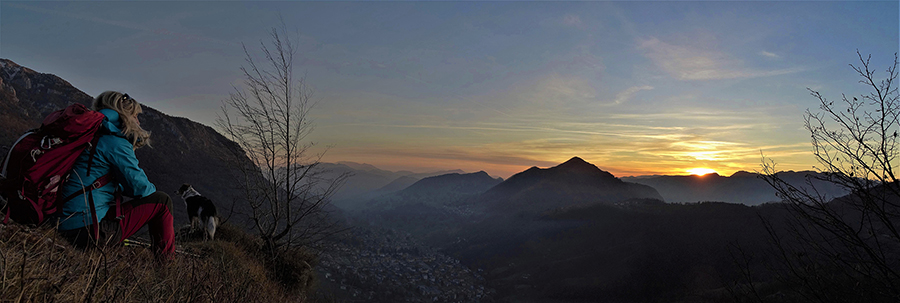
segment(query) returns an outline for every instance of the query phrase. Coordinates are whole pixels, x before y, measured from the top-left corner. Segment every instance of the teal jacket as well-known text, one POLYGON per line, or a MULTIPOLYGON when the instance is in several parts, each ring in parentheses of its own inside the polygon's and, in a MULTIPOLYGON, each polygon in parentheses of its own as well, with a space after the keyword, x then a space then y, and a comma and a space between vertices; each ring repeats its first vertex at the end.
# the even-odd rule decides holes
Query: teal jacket
MULTIPOLYGON (((108 173, 112 174, 114 181, 97 189, 93 190, 93 198, 98 221, 105 217, 108 211, 115 200, 115 190, 117 186, 121 189, 124 196, 135 198, 142 198, 156 192, 156 188, 148 179, 144 171, 140 168, 131 143, 121 132, 121 122, 116 111, 109 109, 103 109, 98 111, 106 116, 99 131, 103 134, 98 141, 96 151, 91 168, 90 175, 86 175, 90 153, 90 149, 85 149, 76 161, 67 180, 60 186, 58 196, 63 198, 83 190, 84 186, 92 183, 100 177, 108 173)), ((89 204, 86 194, 81 194, 64 203, 62 209, 59 230, 69 230, 89 226, 92 222, 89 204)))

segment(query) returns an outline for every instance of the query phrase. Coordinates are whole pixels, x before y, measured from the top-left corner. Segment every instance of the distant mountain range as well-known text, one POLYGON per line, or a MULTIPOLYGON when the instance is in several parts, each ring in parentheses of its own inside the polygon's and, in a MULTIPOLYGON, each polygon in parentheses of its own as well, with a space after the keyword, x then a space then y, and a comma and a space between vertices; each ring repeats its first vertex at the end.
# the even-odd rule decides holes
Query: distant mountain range
MULTIPOLYGON (((495 180, 485 173, 467 174, 458 171, 450 171, 416 174, 407 171, 393 172, 379 169, 371 165, 346 162, 322 165, 335 172, 349 172, 353 175, 342 190, 335 196, 336 205, 348 210, 358 210, 376 207, 390 208, 416 201, 432 205, 468 203, 482 210, 501 212, 505 209, 511 211, 536 213, 562 207, 596 203, 614 204, 636 199, 651 199, 674 203, 723 202, 753 205, 778 201, 774 189, 757 174, 742 171, 729 176, 714 174, 699 176, 649 176, 617 178, 578 157, 574 157, 558 166, 544 169, 533 167, 517 174, 502 182, 483 182, 488 179, 495 180), (480 174, 482 181, 469 180, 480 185, 457 185, 459 178, 474 178, 480 174), (441 175, 448 175, 443 178, 427 178, 441 175), (418 181, 426 182, 412 187, 418 181)), ((810 188, 810 183, 822 194, 834 197, 846 195, 847 191, 831 183, 821 180, 825 175, 811 171, 792 172, 778 172, 778 177, 799 188, 810 188)))
MULTIPOLYGON (((139 117, 144 128, 151 132, 151 147, 144 147, 136 151, 141 166, 159 190, 173 195, 175 220, 179 224, 187 222, 186 210, 179 198, 172 193, 184 183, 190 183, 201 193, 217 203, 220 214, 225 218, 229 217, 233 197, 240 197, 238 186, 229 167, 235 166, 233 152, 240 150, 237 145, 209 127, 183 118, 169 116, 143 104, 144 111, 139 117)), ((73 103, 79 103, 90 107, 94 98, 74 87, 68 82, 52 74, 40 73, 6 59, 0 59, 0 151, 5 156, 8 149, 21 134, 30 129, 39 127, 42 120, 47 114, 73 103)), ((141 96, 133 96, 141 103, 141 96)), ((237 160, 250 162, 247 158, 237 160)), ((241 210, 241 204, 235 208, 241 210)))
MULTIPOLYGON (((758 174, 744 171, 740 171, 728 177, 716 174, 681 176, 626 177, 621 180, 647 185, 655 188, 667 202, 671 203, 688 202, 688 203, 714 201, 757 205, 768 202, 776 202, 780 200, 775 195, 775 190, 758 174)), ((848 191, 832 183, 820 180, 826 175, 812 171, 788 172, 778 172, 776 176, 796 187, 810 189, 814 187, 819 193, 834 198, 848 194, 848 191)))
MULTIPOLYGON (((611 205, 635 199, 649 199, 662 201, 662 196, 652 187, 623 181, 578 157, 575 157, 555 167, 544 169, 534 167, 512 176, 507 180, 492 177, 483 171, 468 174, 450 173, 421 179, 401 190, 389 194, 383 187, 377 196, 371 195, 370 201, 363 203, 361 209, 372 211, 386 211, 403 205, 422 204, 429 207, 464 207, 491 215, 523 212, 533 214, 576 205, 607 204, 611 205)), ((392 189, 397 187, 412 180, 412 176, 403 176, 391 184, 392 189)))

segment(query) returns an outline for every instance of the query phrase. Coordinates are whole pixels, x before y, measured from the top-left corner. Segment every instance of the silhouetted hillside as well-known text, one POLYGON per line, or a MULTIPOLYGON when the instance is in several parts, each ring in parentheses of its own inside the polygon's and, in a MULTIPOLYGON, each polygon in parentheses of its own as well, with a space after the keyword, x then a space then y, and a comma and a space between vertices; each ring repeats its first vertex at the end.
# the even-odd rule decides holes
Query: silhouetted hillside
MULTIPOLYGON (((625 181, 647 185, 657 189, 664 199, 669 203, 689 202, 716 201, 757 205, 768 202, 778 201, 773 188, 756 174, 743 171, 739 171, 728 177, 717 174, 682 176, 622 177, 625 181)), ((833 198, 845 195, 849 192, 831 183, 822 181, 816 178, 826 177, 824 175, 813 171, 803 171, 799 172, 790 171, 776 173, 780 178, 799 188, 810 188, 808 181, 814 186, 818 192, 833 198)))
POLYGON ((425 178, 417 182, 405 189, 397 193, 397 196, 410 201, 417 200, 431 205, 452 204, 456 204, 461 199, 466 199, 484 192, 503 181, 501 177, 496 179, 490 177, 484 170, 476 173, 464 174, 455 173, 425 178))
POLYGON ((534 167, 512 176, 507 180, 490 189, 479 198, 477 203, 492 212, 499 213, 538 213, 559 208, 583 204, 613 204, 632 199, 664 199, 654 188, 644 185, 625 182, 591 164, 586 162, 580 158, 575 157, 557 166, 546 169, 534 167))
POLYGON ((342 200, 370 192, 386 185, 405 174, 383 170, 370 165, 350 162, 343 162, 339 163, 320 163, 318 168, 324 171, 330 176, 332 175, 337 176, 341 174, 347 173, 351 174, 342 187, 334 196, 334 200, 342 200))
POLYGON ((426 237, 435 233, 442 233, 472 219, 475 215, 470 202, 485 191, 501 182, 501 178, 494 179, 485 172, 481 171, 476 173, 464 174, 454 173, 425 178, 418 181, 404 190, 391 194, 384 195, 367 202, 367 207, 356 215, 384 226, 405 231, 419 237, 426 237))
POLYGON ((351 162, 341 162, 337 163, 320 163, 318 168, 325 172, 323 176, 327 178, 333 178, 343 174, 350 174, 343 185, 332 198, 334 205, 345 210, 353 210, 365 208, 368 201, 379 196, 403 189, 407 186, 423 178, 450 173, 463 173, 459 170, 424 173, 416 173, 408 171, 387 171, 368 164, 362 164, 351 162))
POLYGON ((383 194, 392 193, 400 191, 406 188, 420 180, 414 177, 408 176, 403 176, 396 179, 390 183, 372 192, 374 193, 383 194))
MULTIPOLYGON (((240 150, 238 146, 211 128, 184 118, 169 116, 143 104, 144 113, 139 116, 142 127, 151 132, 152 146, 138 149, 136 153, 142 167, 159 190, 172 194, 183 183, 191 183, 199 192, 216 202, 221 216, 228 217, 233 197, 240 196, 235 180, 229 167, 234 167, 232 153, 240 150)), ((73 103, 80 103, 90 107, 93 98, 57 76, 37 72, 5 59, 0 59, 0 143, 4 156, 7 149, 26 130, 39 127, 42 119, 51 112, 73 103)), ((174 211, 176 224, 186 223, 187 219, 183 205, 179 197, 173 197, 176 205, 174 211)), ((139 102, 147 102, 139 96, 132 96, 139 102)), ((237 211, 243 207, 237 204, 237 211)))

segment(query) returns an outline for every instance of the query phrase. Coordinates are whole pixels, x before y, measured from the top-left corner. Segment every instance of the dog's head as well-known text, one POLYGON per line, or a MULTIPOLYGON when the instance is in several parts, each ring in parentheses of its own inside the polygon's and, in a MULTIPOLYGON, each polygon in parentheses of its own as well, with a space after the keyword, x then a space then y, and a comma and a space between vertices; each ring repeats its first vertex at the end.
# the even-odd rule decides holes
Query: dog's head
POLYGON ((179 189, 175 191, 175 194, 181 196, 190 189, 191 189, 191 185, 187 183, 184 183, 179 189))

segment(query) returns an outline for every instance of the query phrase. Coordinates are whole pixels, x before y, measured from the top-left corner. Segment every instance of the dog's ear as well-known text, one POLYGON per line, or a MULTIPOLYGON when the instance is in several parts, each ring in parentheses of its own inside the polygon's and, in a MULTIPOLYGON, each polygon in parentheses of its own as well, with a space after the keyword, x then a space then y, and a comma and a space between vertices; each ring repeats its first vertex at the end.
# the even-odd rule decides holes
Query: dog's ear
POLYGON ((187 183, 184 183, 179 189, 177 192, 181 193, 185 192, 185 191, 192 186, 187 183))

